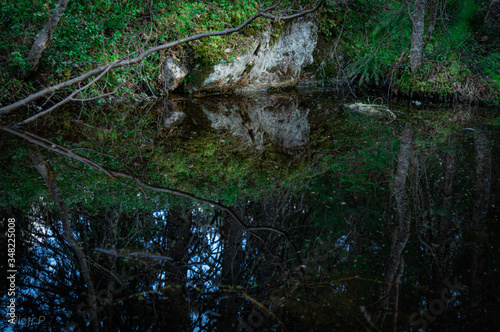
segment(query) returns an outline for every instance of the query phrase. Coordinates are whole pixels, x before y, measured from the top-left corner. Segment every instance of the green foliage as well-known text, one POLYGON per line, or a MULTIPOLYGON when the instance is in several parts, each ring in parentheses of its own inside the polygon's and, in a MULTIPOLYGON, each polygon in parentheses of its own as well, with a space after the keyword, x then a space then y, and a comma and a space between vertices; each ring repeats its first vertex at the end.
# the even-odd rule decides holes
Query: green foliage
MULTIPOLYGON (((483 76, 473 72, 469 66, 461 59, 457 58, 456 60, 430 61, 426 61, 422 67, 415 73, 410 73, 409 70, 404 71, 400 77, 396 79, 395 84, 397 93, 401 93, 409 95, 432 96, 436 96, 443 100, 450 99, 450 96, 455 96, 459 98, 480 99, 486 101, 494 101, 498 99, 499 88, 495 88, 495 81, 483 76)), ((491 64, 491 67, 495 68, 496 64, 487 60, 485 62, 491 64)))
POLYGON ((359 83, 375 81, 376 85, 382 80, 386 80, 389 72, 399 56, 402 49, 404 49, 408 43, 411 32, 411 27, 404 8, 398 5, 394 5, 382 13, 371 33, 371 43, 357 46, 361 51, 357 60, 348 67, 348 75, 353 76, 359 76, 359 83))
POLYGON ((479 63, 479 67, 482 72, 491 80, 491 85, 498 91, 500 91, 500 52, 498 53, 493 53, 486 56, 480 57, 479 63))
MULTIPOLYGON (((116 60, 142 49, 202 32, 221 30, 237 26, 260 9, 255 1, 236 2, 216 1, 210 3, 198 1, 154 2, 147 4, 137 0, 125 1, 100 0, 91 2, 70 1, 58 26, 54 31, 49 47, 43 54, 38 70, 38 80, 50 85, 80 74, 93 68, 98 64, 116 60)), ((4 41, 0 47, 1 77, 5 91, 0 97, 17 99, 17 94, 34 91, 30 83, 23 84, 14 77, 22 77, 28 68, 26 57, 33 40, 47 22, 48 14, 43 2, 22 1, 10 2, 0 7, 0 37, 4 41), (21 90, 17 85, 20 83, 24 86, 21 90)), ((235 34, 226 38, 212 38, 192 43, 197 59, 202 62, 211 63, 233 60, 250 43, 248 37, 264 28, 263 20, 257 20, 240 34, 235 34)), ((167 54, 164 53, 148 57, 142 64, 139 76, 126 88, 121 92, 142 92, 144 80, 148 82, 149 86, 161 88, 161 63, 167 54)), ((107 80, 98 84, 94 90, 86 93, 84 97, 91 97, 99 93, 111 91, 128 77, 130 71, 125 69, 108 76, 107 80)), ((170 50, 171 55, 182 53, 184 45, 174 50, 170 50)), ((55 8, 56 0, 49 2, 51 12, 55 8)), ((265 1, 260 5, 268 5, 272 1, 265 1)))
POLYGON ((363 56, 349 67, 349 74, 353 76, 359 75, 359 83, 362 84, 370 81, 374 79, 377 85, 381 78, 385 76, 385 71, 383 67, 383 63, 379 57, 374 53, 363 56))
MULTIPOLYGON (((171 15, 165 16, 159 20, 159 28, 174 26, 176 28, 172 37, 176 39, 199 33, 217 31, 233 28, 239 25, 258 11, 257 3, 250 1, 237 2, 221 1, 213 1, 210 6, 201 2, 188 3, 180 2, 173 6, 173 10, 171 15)), ((216 36, 193 42, 192 45, 195 51, 195 59, 207 64, 215 64, 219 62, 229 61, 242 52, 246 50, 246 47, 251 46, 252 41, 249 37, 256 34, 264 27, 262 19, 258 19, 240 33, 226 36, 216 36)))
POLYGON ((11 52, 10 55, 10 61, 9 65, 11 70, 15 68, 17 68, 22 71, 26 71, 29 67, 29 63, 26 57, 21 54, 22 53, 15 51, 17 52, 11 52))
POLYGON ((25 165, 31 162, 25 144, 18 139, 2 131, 1 136, 1 146, 3 152, 0 158, 1 171, 4 176, 0 177, 2 188, 0 195, 2 207, 11 208, 18 208, 22 210, 28 210, 32 202, 32 198, 38 196, 44 196, 47 192, 46 187, 37 180, 37 175, 35 169, 27 169, 25 165))
POLYGON ((325 4, 318 13, 317 16, 319 28, 318 32, 324 35, 329 38, 334 38, 336 33, 338 33, 337 29, 342 23, 344 17, 344 13, 338 9, 336 5, 331 5, 325 4))
POLYGON ((492 125, 495 126, 500 126, 500 115, 499 115, 493 120, 492 125))
MULTIPOLYGON (((236 26, 273 1, 235 1, 219 0, 210 2, 200 1, 156 1, 146 4, 138 0, 126 1, 101 0, 95 1, 70 1, 59 25, 55 30, 49 47, 43 54, 36 76, 29 80, 21 79, 28 68, 26 57, 34 39, 47 21, 48 13, 44 2, 22 0, 5 2, 0 9, 0 77, 1 82, 0 100, 17 99, 45 85, 54 84, 87 71, 99 64, 119 59, 135 51, 198 33, 228 29, 236 26)), ((388 83, 401 93, 434 93, 441 96, 460 95, 497 100, 499 88, 499 61, 498 37, 491 31, 483 27, 485 2, 450 0, 444 11, 439 11, 434 30, 425 50, 426 66, 430 73, 420 72, 415 75, 409 75, 405 53, 409 48, 411 29, 407 4, 399 1, 378 1, 357 1, 350 3, 327 2, 317 15, 320 36, 331 45, 330 63, 322 64, 322 75, 326 78, 341 75, 350 79, 354 78, 360 83, 388 83)), ((120 91, 125 94, 143 92, 145 88, 155 91, 162 87, 161 62, 168 56, 181 57, 206 64, 235 61, 239 54, 252 46, 254 36, 267 27, 269 20, 258 19, 238 34, 203 39, 147 58, 143 63, 138 75, 120 91)), ((91 97, 99 93, 111 91, 126 80, 132 72, 128 69, 121 69, 110 75, 93 90, 85 93, 83 97, 91 97)), ((283 23, 273 23, 272 33, 277 36, 284 27, 283 23)), ((57 1, 51 0, 48 8, 53 11, 57 1)), ((306 1, 298 1, 293 4, 298 9, 306 1)), ((283 1, 284 7, 293 1, 283 1)), ((431 18, 426 17, 426 29, 431 18)))
POLYGON ((433 95, 449 99, 453 97, 494 101, 499 99, 498 66, 498 37, 483 28, 484 13, 481 9, 487 2, 465 1, 456 0, 448 3, 445 11, 438 11, 433 31, 427 40, 429 24, 433 20, 428 11, 425 22, 425 65, 416 73, 410 73, 408 61, 412 27, 407 4, 399 1, 358 1, 345 6, 338 4, 327 6, 318 14, 319 30, 325 40, 333 44, 330 49, 336 53, 324 55, 330 63, 322 64, 322 74, 326 76, 354 79, 359 83, 388 84, 398 93, 407 95, 418 94, 426 96, 433 95))

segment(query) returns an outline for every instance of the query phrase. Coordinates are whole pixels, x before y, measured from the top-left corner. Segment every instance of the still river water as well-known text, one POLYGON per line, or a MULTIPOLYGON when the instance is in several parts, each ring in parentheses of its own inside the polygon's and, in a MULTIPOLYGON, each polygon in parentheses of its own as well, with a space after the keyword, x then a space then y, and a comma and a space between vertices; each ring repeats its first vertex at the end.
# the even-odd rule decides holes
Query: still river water
MULTIPOLYGON (((461 105, 454 106, 410 101, 389 104, 373 95, 356 96, 330 90, 305 90, 273 94, 177 97, 138 104, 101 107, 82 106, 64 109, 23 128, 39 148, 63 197, 62 202, 49 193, 45 182, 33 166, 33 153, 25 138, 2 132, 2 217, 16 219, 16 324, 1 321, 0 327, 16 331, 377 331, 497 331, 500 324, 499 262, 500 168, 500 123, 494 110, 461 105), (69 216, 67 234, 61 212, 65 205, 69 216), (348 106, 355 102, 377 105, 369 109, 348 106), (80 251, 70 244, 72 236, 80 251)), ((2 249, 2 274, 7 272, 7 251, 2 249)), ((9 300, 7 284, 2 292, 5 305, 9 300)))

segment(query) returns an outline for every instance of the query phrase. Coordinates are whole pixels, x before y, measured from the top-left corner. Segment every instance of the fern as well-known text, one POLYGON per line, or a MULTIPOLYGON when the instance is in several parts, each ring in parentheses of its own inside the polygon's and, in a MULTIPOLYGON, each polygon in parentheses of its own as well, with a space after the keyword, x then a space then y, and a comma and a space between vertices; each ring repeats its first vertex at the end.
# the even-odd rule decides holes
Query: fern
POLYGON ((350 77, 354 77, 360 74, 359 83, 369 82, 373 80, 377 84, 381 81, 390 70, 393 63, 399 55, 401 49, 404 49, 409 42, 409 38, 411 31, 407 13, 404 6, 400 4, 382 14, 382 18, 373 30, 371 34, 370 43, 364 44, 364 55, 359 58, 347 68, 347 72, 350 77))

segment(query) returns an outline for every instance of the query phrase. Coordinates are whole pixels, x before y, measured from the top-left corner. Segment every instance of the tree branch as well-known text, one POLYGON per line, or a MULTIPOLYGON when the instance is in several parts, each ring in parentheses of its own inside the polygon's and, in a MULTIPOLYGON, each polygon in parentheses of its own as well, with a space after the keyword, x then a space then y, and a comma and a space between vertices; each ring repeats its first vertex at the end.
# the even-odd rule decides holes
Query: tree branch
POLYGON ((100 79, 103 76, 111 70, 121 59, 112 63, 100 74, 94 79, 83 87, 78 89, 74 91, 67 97, 61 101, 57 103, 48 109, 40 112, 35 115, 16 124, 13 126, 16 127, 25 124, 34 120, 46 114, 68 102, 72 100, 74 96, 81 92, 85 90, 100 79))

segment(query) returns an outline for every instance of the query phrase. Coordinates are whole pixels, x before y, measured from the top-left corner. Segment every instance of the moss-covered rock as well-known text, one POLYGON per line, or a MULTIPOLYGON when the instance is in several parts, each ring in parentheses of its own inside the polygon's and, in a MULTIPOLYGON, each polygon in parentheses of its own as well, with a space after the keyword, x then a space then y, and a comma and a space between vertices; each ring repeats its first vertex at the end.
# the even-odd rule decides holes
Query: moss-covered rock
MULTIPOLYGON (((211 66, 209 70, 199 68, 199 63, 190 74, 194 76, 188 90, 194 91, 215 92, 226 92, 238 90, 245 91, 252 91, 293 87, 298 83, 305 67, 313 63, 313 55, 317 42, 317 24, 311 20, 292 21, 277 37, 273 38, 274 31, 271 27, 258 36, 246 39, 247 46, 245 51, 233 57, 231 61, 221 63, 211 66)), ((227 52, 231 54, 232 50, 227 48, 227 52)))

